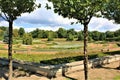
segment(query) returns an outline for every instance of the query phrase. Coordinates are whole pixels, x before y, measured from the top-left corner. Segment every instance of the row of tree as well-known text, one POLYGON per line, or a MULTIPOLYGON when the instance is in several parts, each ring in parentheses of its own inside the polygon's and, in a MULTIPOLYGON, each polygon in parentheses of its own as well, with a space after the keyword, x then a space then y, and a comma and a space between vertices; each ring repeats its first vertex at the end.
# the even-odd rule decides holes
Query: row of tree
MULTIPOLYGON (((14 37, 13 44, 16 40, 14 39, 22 39, 22 43, 26 45, 31 45, 32 43, 32 37, 31 33, 25 33, 25 32, 24 28, 19 28, 21 29, 13 29, 13 39, 14 37), (15 40, 15 41, 14 42, 14 40, 15 40)), ((9 32, 7 27, 1 26, 0 29, 0 39, 4 41, 3 42, 7 43, 8 45, 9 39, 9 32)))
MULTIPOLYGON (((41 30, 37 29, 31 32, 33 38, 49 38, 47 37, 56 38, 66 38, 66 40, 71 41, 77 38, 78 41, 80 41, 84 40, 84 33, 85 32, 81 31, 78 32, 73 29, 65 30, 64 28, 60 28, 56 31, 49 31, 41 30)), ((116 41, 120 40, 119 36, 120 38, 120 28, 119 30, 113 31, 100 32, 98 31, 89 31, 88 34, 89 37, 88 38, 89 41, 93 40, 96 41, 101 41, 105 40, 109 41, 113 40, 111 41, 116 41)))
MULTIPOLYGON (((22 36, 26 33, 25 32, 24 28, 19 28, 21 29, 14 29, 13 32, 13 37, 24 37, 22 36)), ((0 38, 3 38, 4 36, 9 34, 9 32, 8 27, 2 26, 0 26, 0 38)))
MULTIPOLYGON (((37 28, 37 29, 32 31, 28 33, 25 33, 25 32, 24 28, 19 28, 21 29, 14 29, 13 32, 13 37, 15 38, 19 38, 23 39, 23 44, 29 44, 27 45, 32 44, 32 40, 32 38, 48 38, 48 41, 51 41, 55 39, 53 38, 66 38, 67 41, 71 41, 75 40, 80 41, 84 40, 84 36, 83 31, 80 31, 78 32, 73 29, 71 29, 67 30, 63 28, 59 28, 57 31, 53 31, 43 30, 37 28), (25 43, 24 43, 26 39, 27 40, 30 39, 31 39, 30 42, 31 40, 31 42, 25 43), (26 38, 26 35, 30 35, 28 36, 26 38)), ((91 41, 105 41, 103 40, 112 41, 120 41, 120 28, 119 30, 113 31, 100 32, 98 31, 89 31, 88 34, 89 35, 88 40, 91 41)), ((4 42, 8 42, 8 31, 7 27, 0 27, 0 33, 1 31, 0 36, 1 37, 5 38, 4 39, 4 42)))

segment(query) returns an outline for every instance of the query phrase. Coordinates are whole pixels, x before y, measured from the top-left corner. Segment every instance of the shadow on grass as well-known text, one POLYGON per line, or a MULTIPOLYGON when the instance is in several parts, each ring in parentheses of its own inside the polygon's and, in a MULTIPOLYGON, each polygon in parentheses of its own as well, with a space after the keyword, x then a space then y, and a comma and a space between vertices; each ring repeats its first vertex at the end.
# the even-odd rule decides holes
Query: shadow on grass
POLYGON ((116 55, 116 54, 120 55, 120 51, 114 51, 110 52, 105 52, 104 54, 112 55, 116 55))
MULTIPOLYGON (((82 60, 84 59, 84 56, 82 54, 81 56, 69 57, 62 58, 58 58, 47 60, 40 61, 40 63, 51 65, 54 65, 68 63, 82 60)), ((98 54, 91 54, 93 55, 88 55, 88 59, 91 59, 99 57, 98 56, 98 54)))

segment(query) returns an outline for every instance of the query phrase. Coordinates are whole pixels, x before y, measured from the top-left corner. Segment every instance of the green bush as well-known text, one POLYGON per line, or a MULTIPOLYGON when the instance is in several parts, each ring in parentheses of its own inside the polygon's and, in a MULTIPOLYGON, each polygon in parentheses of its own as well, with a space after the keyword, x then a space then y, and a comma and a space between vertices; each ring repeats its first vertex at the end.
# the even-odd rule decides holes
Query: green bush
POLYGON ((67 39, 67 41, 73 41, 74 40, 74 36, 72 34, 68 34, 67 39))
POLYGON ((53 41, 53 33, 51 32, 49 32, 48 36, 48 40, 46 41, 53 41))
POLYGON ((52 37, 48 37, 48 40, 46 41, 53 41, 53 38, 52 37))
POLYGON ((24 34, 23 39, 23 44, 28 45, 32 45, 32 35, 30 34, 24 34))

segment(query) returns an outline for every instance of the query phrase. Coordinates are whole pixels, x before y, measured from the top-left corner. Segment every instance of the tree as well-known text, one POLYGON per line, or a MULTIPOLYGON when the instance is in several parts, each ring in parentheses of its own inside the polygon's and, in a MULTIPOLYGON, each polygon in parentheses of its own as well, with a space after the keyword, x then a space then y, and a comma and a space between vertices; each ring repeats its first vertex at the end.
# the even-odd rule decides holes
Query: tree
POLYGON ((0 39, 2 39, 4 34, 4 31, 0 29, 0 39))
POLYGON ((48 36, 48 40, 46 41, 53 41, 54 40, 53 37, 53 32, 51 31, 49 31, 48 36))
POLYGON ((72 34, 68 34, 67 39, 67 41, 73 41, 74 40, 74 36, 72 34))
POLYGON ((59 28, 57 32, 59 38, 65 38, 67 33, 67 31, 65 29, 61 28, 59 28))
MULTIPOLYGON (((106 0, 48 0, 48 1, 53 3, 54 11, 55 13, 59 13, 58 14, 63 16, 64 17, 73 18, 78 20, 78 23, 80 23, 84 25, 84 66, 85 76, 85 80, 88 80, 88 62, 87 47, 88 29, 88 25, 90 21, 93 16, 98 16, 96 17, 100 16, 99 12, 100 12, 104 4, 104 1, 106 0)), ((48 8, 50 7, 46 5, 47 9, 48 8)))
POLYGON ((116 37, 120 36, 120 29, 114 32, 114 36, 116 37))
POLYGON ((84 40, 83 32, 81 31, 79 32, 78 33, 78 39, 76 40, 80 41, 84 40))
POLYGON ((98 41, 100 37, 100 32, 96 31, 93 31, 92 34, 92 39, 96 41, 98 41))
POLYGON ((103 40, 101 41, 106 40, 106 34, 104 33, 100 33, 100 35, 99 40, 103 40))
POLYGON ((102 11, 102 13, 104 16, 106 18, 110 20, 114 20, 116 24, 117 22, 119 25, 120 21, 120 0, 107 0, 107 2, 104 6, 104 11, 102 11))
POLYGON ((37 27, 37 29, 31 32, 33 38, 38 38, 39 34, 39 29, 37 27))
MULTIPOLYGON (((105 17, 111 20, 114 20, 116 22, 114 23, 120 24, 120 0, 108 0, 108 2, 105 6, 104 9, 106 10, 102 11, 102 13, 104 16, 105 17)), ((120 63, 118 68, 120 69, 120 63)), ((118 39, 119 41, 119 36, 118 39)))
POLYGON ((1 26, 0 27, 1 30, 6 31, 7 29, 7 27, 1 26))
POLYGON ((14 29, 13 32, 13 37, 16 38, 19 36, 18 33, 18 29, 14 29))
POLYGON ((24 28, 20 28, 18 31, 19 36, 22 37, 23 37, 23 36, 25 32, 24 28))
POLYGON ((8 80, 12 80, 12 42, 13 28, 13 21, 17 19, 18 16, 21 16, 22 13, 24 13, 28 12, 29 13, 33 11, 36 7, 40 7, 40 6, 35 4, 35 0, 0 0, 0 17, 1 17, 6 21, 9 23, 9 40, 8 45, 9 49, 8 47, 8 52, 9 66, 9 71, 8 80))
POLYGON ((105 33, 107 38, 113 38, 114 36, 114 32, 109 31, 105 31, 107 32, 105 33))
POLYGON ((9 40, 9 32, 7 28, 5 32, 4 31, 3 42, 4 42, 8 44, 9 40))
POLYGON ((28 45, 32 45, 32 39, 33 41, 32 36, 32 35, 27 33, 26 32, 23 36, 23 44, 28 45))
POLYGON ((73 29, 69 29, 68 31, 67 29, 67 36, 70 34, 74 36, 75 38, 77 36, 77 32, 73 29))

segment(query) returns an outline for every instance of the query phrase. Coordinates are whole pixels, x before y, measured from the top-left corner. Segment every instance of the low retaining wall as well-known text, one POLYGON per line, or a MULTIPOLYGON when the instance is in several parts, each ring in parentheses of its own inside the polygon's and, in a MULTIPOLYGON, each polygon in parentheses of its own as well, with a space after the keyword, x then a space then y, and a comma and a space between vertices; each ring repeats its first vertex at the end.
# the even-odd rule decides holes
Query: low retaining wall
MULTIPOLYGON (((81 61, 80 61, 69 63, 57 65, 50 65, 35 63, 25 62, 14 60, 13 61, 13 67, 18 68, 22 68, 22 69, 37 73, 41 74, 42 75, 46 76, 50 78, 57 76, 63 75, 77 71, 83 70, 84 68, 83 60, 81 61)), ((93 68, 99 65, 102 65, 110 63, 116 61, 120 61, 120 55, 116 55, 112 56, 107 56, 99 58, 97 58, 89 60, 88 64, 88 68, 93 68)), ((9 60, 5 59, 0 58, 0 64, 4 65, 8 65, 8 61, 9 60)))

